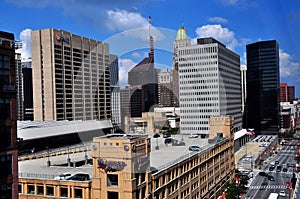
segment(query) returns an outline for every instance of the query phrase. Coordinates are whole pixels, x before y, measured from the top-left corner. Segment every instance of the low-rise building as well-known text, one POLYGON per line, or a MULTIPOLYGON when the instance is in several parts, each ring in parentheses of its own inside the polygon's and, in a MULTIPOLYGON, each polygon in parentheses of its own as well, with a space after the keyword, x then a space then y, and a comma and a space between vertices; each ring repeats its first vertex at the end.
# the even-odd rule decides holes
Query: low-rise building
POLYGON ((211 130, 211 134, 216 136, 209 139, 191 138, 185 135, 176 135, 169 138, 173 140, 170 144, 166 143, 163 137, 154 138, 147 135, 142 135, 134 134, 130 135, 122 134, 111 134, 94 138, 91 144, 91 150, 83 153, 65 153, 58 155, 50 153, 38 159, 34 158, 30 160, 20 162, 19 191, 19 198, 44 198, 49 196, 57 198, 94 198, 92 199, 129 198, 203 198, 205 199, 212 198, 216 199, 224 189, 225 183, 234 181, 234 148, 233 117, 225 116, 227 117, 212 117, 210 120, 211 130), (76 179, 56 180, 55 176, 67 172, 74 174, 82 173, 90 176, 90 179, 76 179), (47 159, 51 159, 51 167, 47 163, 47 159), (72 164, 67 164, 70 157, 72 164), (179 141, 184 144, 178 145, 179 141))

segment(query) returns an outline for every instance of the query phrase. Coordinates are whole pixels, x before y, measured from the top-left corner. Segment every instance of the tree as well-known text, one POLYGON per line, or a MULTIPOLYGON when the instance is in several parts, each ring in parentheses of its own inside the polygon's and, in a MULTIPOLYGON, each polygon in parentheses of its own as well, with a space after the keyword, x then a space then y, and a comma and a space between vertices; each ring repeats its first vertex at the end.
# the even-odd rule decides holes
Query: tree
POLYGON ((239 186, 235 183, 229 183, 226 185, 226 189, 225 191, 226 195, 226 199, 238 199, 240 194, 242 193, 242 190, 240 186, 239 186))

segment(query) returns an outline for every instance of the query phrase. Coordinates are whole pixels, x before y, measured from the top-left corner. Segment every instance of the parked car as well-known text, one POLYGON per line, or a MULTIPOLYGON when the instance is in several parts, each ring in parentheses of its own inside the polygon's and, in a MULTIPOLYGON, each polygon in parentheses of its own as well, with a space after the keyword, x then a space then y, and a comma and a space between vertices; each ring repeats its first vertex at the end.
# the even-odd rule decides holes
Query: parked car
POLYGON ((285 191, 281 190, 279 193, 280 196, 286 196, 285 191))
POLYGON ((202 149, 198 146, 190 146, 189 149, 191 151, 200 151, 202 149))
POLYGON ((275 181, 275 180, 274 176, 270 175, 268 177, 269 182, 270 181, 275 181))
POLYGON ((163 138, 166 138, 171 137, 171 133, 170 132, 166 132, 164 133, 163 134, 163 138))
POLYGON ((185 146, 185 142, 177 140, 173 140, 172 145, 173 146, 185 146))
POLYGON ((269 171, 273 171, 275 168, 274 164, 273 166, 272 164, 269 168, 269 171))
POLYGON ((191 134, 190 133, 189 138, 198 138, 198 135, 196 134, 191 134))
POLYGON ((57 176, 53 179, 58 180, 67 180, 65 179, 71 176, 71 173, 65 172, 67 173, 63 173, 58 176, 57 176))
POLYGON ((276 168, 276 172, 281 172, 282 168, 282 167, 278 165, 276 168))
POLYGON ((165 144, 168 144, 173 142, 173 138, 166 138, 164 141, 165 144))
POLYGON ((90 180, 89 174, 81 173, 77 173, 75 174, 74 174, 67 178, 66 180, 83 181, 87 181, 90 180))
POLYGON ((265 172, 262 171, 258 173, 260 174, 258 175, 263 176, 267 176, 269 175, 265 172))
POLYGON ((288 170, 288 168, 284 167, 283 167, 282 171, 285 172, 289 171, 288 170))
POLYGON ((277 159, 275 162, 276 165, 280 163, 279 162, 277 159))

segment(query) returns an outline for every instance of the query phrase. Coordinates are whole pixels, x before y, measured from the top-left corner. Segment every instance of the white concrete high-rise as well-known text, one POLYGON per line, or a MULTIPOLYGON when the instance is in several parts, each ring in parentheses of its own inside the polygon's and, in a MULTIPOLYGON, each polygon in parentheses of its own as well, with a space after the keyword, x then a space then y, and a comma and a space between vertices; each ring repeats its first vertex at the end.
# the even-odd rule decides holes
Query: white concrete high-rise
POLYGON ((201 38, 197 40, 197 45, 192 45, 184 47, 179 47, 178 51, 179 85, 180 117, 180 130, 182 134, 199 134, 203 137, 208 137, 210 129, 209 128, 209 119, 211 116, 230 115, 234 116, 234 131, 240 130, 242 126, 241 101, 241 83, 240 58, 237 54, 226 48, 226 46, 213 38, 201 38))

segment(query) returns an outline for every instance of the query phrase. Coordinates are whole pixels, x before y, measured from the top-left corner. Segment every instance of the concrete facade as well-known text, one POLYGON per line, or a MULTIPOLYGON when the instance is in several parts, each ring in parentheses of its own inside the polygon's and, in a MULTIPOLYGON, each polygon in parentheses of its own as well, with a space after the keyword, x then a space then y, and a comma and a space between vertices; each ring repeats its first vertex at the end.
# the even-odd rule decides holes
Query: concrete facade
POLYGON ((240 60, 239 56, 230 50, 224 45, 212 38, 202 38, 197 40, 198 44, 185 47, 179 48, 179 82, 180 112, 180 131, 184 134, 199 134, 203 137, 208 137, 210 132, 209 125, 209 120, 210 116, 226 115, 230 115, 234 116, 234 131, 240 130, 242 126, 241 103, 241 85, 240 64, 240 60))
POLYGON ((53 29, 33 30, 31 34, 32 44, 32 60, 34 100, 34 120, 89 120, 96 119, 100 120, 111 119, 110 79, 109 62, 109 48, 108 44, 97 41, 72 34, 66 31, 53 29))

